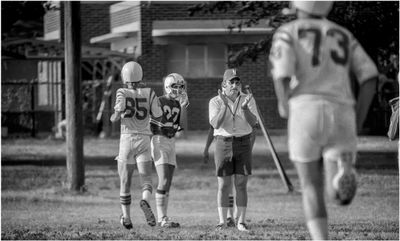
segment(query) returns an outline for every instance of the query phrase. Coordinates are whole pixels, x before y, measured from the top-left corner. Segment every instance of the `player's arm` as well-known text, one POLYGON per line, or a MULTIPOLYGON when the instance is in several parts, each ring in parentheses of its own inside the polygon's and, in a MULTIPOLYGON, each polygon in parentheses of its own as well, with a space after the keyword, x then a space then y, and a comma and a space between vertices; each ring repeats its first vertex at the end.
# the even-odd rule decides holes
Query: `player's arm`
POLYGON ((270 52, 269 58, 271 65, 271 71, 273 79, 274 85, 275 90, 278 102, 278 109, 279 113, 282 118, 288 118, 288 102, 290 95, 290 90, 289 85, 291 78, 295 71, 295 55, 292 47, 293 43, 291 36, 287 32, 283 31, 278 31, 274 34, 272 46, 270 52))
POLYGON ((188 92, 184 91, 183 92, 179 99, 179 102, 182 108, 187 108, 189 105, 190 104, 187 93, 188 92))
POLYGON ((290 77, 279 77, 281 78, 274 79, 274 87, 278 102, 278 111, 281 117, 284 118, 288 118, 288 109, 289 111, 288 103, 290 90, 289 89, 290 77))
POLYGON ((367 115, 375 93, 375 88, 379 73, 375 64, 362 47, 357 40, 353 38, 351 47, 352 53, 351 66, 351 70, 357 78, 358 82, 360 86, 356 104, 356 118, 357 130, 358 134, 362 130, 363 124, 367 115))
POLYGON ((159 99, 155 93, 151 88, 150 90, 149 98, 150 102, 150 104, 151 112, 150 110, 151 116, 151 117, 157 120, 161 120, 163 113, 159 99))
POLYGON ((377 77, 372 77, 362 83, 360 87, 356 105, 356 113, 357 129, 357 133, 360 133, 367 115, 374 96, 376 91, 375 87, 377 81, 377 77))
POLYGON ((217 98, 211 99, 209 103, 209 121, 211 125, 214 129, 218 129, 222 125, 227 109, 228 102, 227 98, 223 92, 219 89, 218 92, 219 96, 223 102, 223 104, 219 104, 217 98))
POLYGON ((114 108, 114 113, 111 115, 110 120, 111 122, 115 122, 119 120, 120 119, 123 112, 125 111, 126 107, 126 101, 124 92, 125 91, 121 88, 117 90, 116 97, 116 102, 114 108))

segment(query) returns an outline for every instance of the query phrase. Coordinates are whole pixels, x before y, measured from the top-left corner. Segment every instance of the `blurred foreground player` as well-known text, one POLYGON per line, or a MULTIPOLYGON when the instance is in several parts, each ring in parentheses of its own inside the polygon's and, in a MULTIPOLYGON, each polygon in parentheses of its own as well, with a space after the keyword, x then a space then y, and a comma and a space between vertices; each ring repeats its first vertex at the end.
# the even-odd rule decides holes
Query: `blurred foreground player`
POLYGON ((272 71, 280 116, 288 119, 288 141, 290 159, 294 162, 301 182, 304 209, 307 226, 312 238, 320 240, 328 239, 327 213, 324 198, 324 170, 326 188, 328 195, 342 205, 349 204, 355 196, 357 184, 356 175, 354 168, 356 156, 357 140, 357 131, 361 129, 374 94, 376 79, 378 72, 376 66, 359 43, 348 30, 325 18, 331 10, 332 2, 322 1, 292 1, 298 19, 279 27, 274 36, 269 58, 272 65, 272 71), (357 101, 354 99, 350 84, 349 72, 354 72, 360 86, 360 91, 357 101))

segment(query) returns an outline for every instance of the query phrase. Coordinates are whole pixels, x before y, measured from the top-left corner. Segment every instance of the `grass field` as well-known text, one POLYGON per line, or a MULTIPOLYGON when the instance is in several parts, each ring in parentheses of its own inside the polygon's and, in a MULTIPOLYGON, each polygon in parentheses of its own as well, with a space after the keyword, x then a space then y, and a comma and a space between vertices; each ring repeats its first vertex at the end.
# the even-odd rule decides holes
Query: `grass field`
MULTIPOLYGON (((169 216, 182 224, 180 229, 163 229, 159 227, 151 228, 145 224, 144 217, 138 205, 140 196, 138 181, 138 176, 134 175, 132 209, 134 228, 128 232, 119 223, 120 208, 119 201, 118 177, 115 163, 108 156, 109 164, 103 161, 100 165, 93 165, 97 156, 116 147, 118 143, 100 145, 95 141, 85 143, 85 153, 98 150, 97 154, 92 154, 91 164, 86 166, 86 191, 82 194, 72 194, 65 190, 66 170, 65 166, 31 165, 1 165, 1 239, 8 239, 126 239, 169 239, 198 240, 203 239, 214 240, 218 239, 237 240, 310 239, 304 223, 300 192, 287 193, 273 165, 264 165, 267 155, 263 154, 255 158, 255 169, 248 186, 249 198, 247 220, 250 225, 251 233, 241 233, 232 228, 221 231, 214 231, 218 219, 216 209, 216 181, 212 164, 203 165, 199 154, 185 155, 181 148, 190 148, 193 142, 187 142, 178 148, 178 159, 179 167, 176 171, 170 196, 169 216)), ((351 206, 339 207, 332 203, 328 203, 330 239, 393 240, 399 240, 399 181, 398 168, 391 168, 359 168, 359 187, 357 195, 351 206)), ((2 158, 6 158, 19 147, 19 154, 23 156, 22 148, 25 144, 26 159, 36 152, 43 155, 57 154, 62 143, 58 142, 38 143, 16 142, 2 142, 2 158)), ((293 167, 287 160, 283 160, 292 183, 298 189, 298 179, 293 167)), ((286 148, 277 143, 278 151, 286 148)), ((261 148, 261 144, 257 143, 255 149, 261 148)), ((153 182, 158 181, 154 172, 153 182)), ((155 203, 153 199, 151 203, 154 211, 155 203)), ((197 143, 191 150, 199 148, 197 143)), ((40 164, 40 154, 37 158, 40 164)))

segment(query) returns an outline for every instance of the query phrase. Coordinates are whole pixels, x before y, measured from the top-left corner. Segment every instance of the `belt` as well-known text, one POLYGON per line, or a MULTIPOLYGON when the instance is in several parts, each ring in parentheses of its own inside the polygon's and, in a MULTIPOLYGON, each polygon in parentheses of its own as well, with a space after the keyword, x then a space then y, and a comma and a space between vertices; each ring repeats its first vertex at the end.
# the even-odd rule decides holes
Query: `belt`
POLYGON ((218 135, 213 138, 218 139, 225 141, 243 141, 249 139, 251 134, 247 134, 249 135, 246 135, 238 137, 233 136, 229 137, 225 137, 225 136, 218 135))

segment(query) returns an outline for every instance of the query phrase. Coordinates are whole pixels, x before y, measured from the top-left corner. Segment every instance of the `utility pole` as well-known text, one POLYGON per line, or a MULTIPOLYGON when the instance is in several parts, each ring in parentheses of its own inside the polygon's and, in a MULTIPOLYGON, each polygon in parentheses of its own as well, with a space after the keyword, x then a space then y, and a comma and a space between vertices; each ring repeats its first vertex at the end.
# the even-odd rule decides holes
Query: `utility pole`
POLYGON ((81 81, 81 46, 80 5, 80 1, 64 1, 64 10, 65 52, 65 79, 66 101, 66 118, 67 122, 66 131, 66 140, 67 148, 66 152, 67 162, 68 186, 71 191, 81 191, 84 184, 84 171, 83 148, 83 125, 82 104, 81 81))

